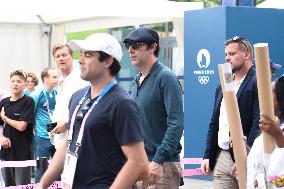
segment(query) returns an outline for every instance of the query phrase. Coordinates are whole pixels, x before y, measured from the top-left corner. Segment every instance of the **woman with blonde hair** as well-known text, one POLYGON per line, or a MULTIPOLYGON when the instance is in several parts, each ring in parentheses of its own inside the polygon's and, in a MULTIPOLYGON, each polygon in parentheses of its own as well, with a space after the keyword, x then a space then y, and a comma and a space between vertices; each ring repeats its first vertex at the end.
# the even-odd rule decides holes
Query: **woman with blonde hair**
POLYGON ((28 72, 27 75, 26 88, 24 90, 24 94, 29 96, 31 92, 32 93, 35 89, 35 88, 38 84, 39 82, 37 77, 36 74, 32 73, 33 72, 28 72))

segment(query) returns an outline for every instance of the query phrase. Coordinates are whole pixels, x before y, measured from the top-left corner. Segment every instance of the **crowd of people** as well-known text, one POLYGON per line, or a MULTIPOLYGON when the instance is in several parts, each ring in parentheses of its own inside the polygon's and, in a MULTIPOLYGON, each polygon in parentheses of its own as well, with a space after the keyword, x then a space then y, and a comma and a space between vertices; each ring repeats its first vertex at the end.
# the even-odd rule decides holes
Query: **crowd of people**
MULTIPOLYGON (((23 70, 17 70, 11 73, 10 79, 11 95, 1 101, 1 122, 3 126, 3 132, 0 137, 1 143, 1 161, 15 161, 35 159, 43 157, 52 158, 52 162, 45 174, 41 175, 37 166, 35 173, 35 182, 38 183, 38 188, 47 188, 54 180, 61 180, 62 188, 86 188, 90 187, 99 188, 147 188, 155 186, 161 188, 178 188, 180 183, 181 169, 179 156, 181 149, 180 141, 183 130, 183 117, 182 90, 177 78, 172 71, 157 60, 159 53, 159 36, 156 31, 146 28, 139 28, 134 30, 125 38, 124 43, 130 55, 132 64, 139 70, 139 74, 135 77, 136 83, 131 95, 120 86, 115 79, 121 67, 122 49, 117 39, 110 35, 101 33, 94 34, 81 41, 74 40, 69 43, 59 43, 54 46, 52 51, 55 63, 58 69, 52 68, 43 69, 40 76, 43 85, 39 86, 36 74, 30 73, 26 74, 23 70), (73 50, 80 50, 80 71, 73 68, 73 50), (62 79, 58 76, 62 74, 62 79)), ((22 185, 31 183, 31 167, 17 168, 1 168, 6 186, 22 185)))
MULTIPOLYGON (((173 72, 157 59, 160 49, 158 33, 152 29, 141 27, 133 30, 124 38, 123 42, 128 52, 133 66, 138 69, 138 73, 134 78, 131 94, 124 90, 115 79, 121 68, 122 49, 117 39, 110 34, 100 33, 92 34, 84 40, 72 40, 68 43, 59 43, 53 46, 52 52, 57 69, 51 67, 43 69, 40 76, 43 85, 37 86, 39 82, 37 76, 31 72, 27 74, 22 70, 16 70, 10 73, 10 83, 11 95, 0 101, 1 116, 0 123, 3 127, 3 133, 0 134, 1 150, 0 156, 2 161, 20 161, 46 157, 53 160, 46 171, 42 176, 37 166, 35 173, 35 181, 38 189, 48 188, 54 181, 60 180, 63 188, 79 189, 84 188, 109 189, 178 189, 181 183, 181 166, 180 155, 182 148, 180 142, 183 131, 183 101, 181 85, 173 72), (73 50, 78 50, 80 54, 79 62, 80 70, 73 68, 73 50)), ((262 130, 273 136, 279 150, 284 146, 284 136, 280 126, 283 122, 284 108, 283 104, 284 80, 282 76, 273 83, 275 118, 271 118, 260 113, 259 106, 256 74, 252 54, 252 45, 245 37, 235 37, 225 42, 225 62, 231 64, 233 74, 234 90, 237 96, 243 132, 247 139, 247 145, 251 149, 248 156, 254 158, 262 154, 263 144, 258 142, 262 130)), ((214 188, 239 188, 230 138, 229 123, 220 85, 216 91, 212 117, 209 124, 205 151, 201 167, 203 174, 207 175, 212 174, 214 188)), ((1 169, 3 178, 6 186, 22 185, 31 183, 31 167, 6 167, 1 169)), ((260 169, 248 169, 248 186, 255 188, 261 183, 255 175, 260 175, 260 169)), ((271 62, 271 74, 280 66, 271 62)), ((248 162, 248 167, 257 167, 248 162)), ((266 173, 270 172, 274 170, 265 170, 266 173)))

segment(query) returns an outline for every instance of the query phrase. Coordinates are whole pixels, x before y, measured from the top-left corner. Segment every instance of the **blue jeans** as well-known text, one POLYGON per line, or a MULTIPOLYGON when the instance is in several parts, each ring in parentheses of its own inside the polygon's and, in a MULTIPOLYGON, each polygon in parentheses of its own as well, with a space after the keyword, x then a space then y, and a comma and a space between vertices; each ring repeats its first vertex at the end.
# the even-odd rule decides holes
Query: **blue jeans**
MULTIPOLYGON (((54 146, 50 143, 50 139, 43 138, 38 136, 35 136, 34 139, 34 150, 35 158, 38 159, 42 157, 47 157, 49 160, 52 157, 55 151, 55 150, 54 146)), ((39 182, 41 177, 38 165, 36 168, 35 177, 35 183, 37 183, 39 182)))

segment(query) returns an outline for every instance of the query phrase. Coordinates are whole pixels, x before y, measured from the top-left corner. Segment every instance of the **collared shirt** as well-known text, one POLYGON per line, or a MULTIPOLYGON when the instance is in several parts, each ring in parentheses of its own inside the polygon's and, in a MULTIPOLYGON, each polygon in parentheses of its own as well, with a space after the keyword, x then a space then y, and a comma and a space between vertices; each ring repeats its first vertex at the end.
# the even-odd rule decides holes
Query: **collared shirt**
POLYGON ((31 93, 30 95, 33 99, 35 103, 35 136, 38 136, 44 138, 49 139, 49 136, 47 130, 47 124, 51 123, 51 117, 54 110, 55 104, 56 104, 55 99, 57 92, 54 88, 49 93, 45 88, 41 87, 31 93))
MULTIPOLYGON (((229 148, 229 137, 230 139, 229 132, 229 125, 228 121, 227 112, 225 106, 224 98, 223 97, 221 104, 220 110, 219 123, 218 140, 218 144, 220 148, 224 150, 228 150, 229 148)), ((234 91, 237 95, 238 90, 242 83, 245 77, 245 75, 240 81, 236 83, 234 81, 234 91)))
POLYGON ((144 79, 140 85, 139 81, 141 74, 137 75, 133 87, 131 96, 137 104, 140 113, 140 117, 143 125, 145 149, 148 156, 149 161, 153 161, 161 164, 165 162, 172 162, 179 161, 179 154, 181 150, 180 141, 183 129, 183 111, 182 92, 181 87, 174 73, 168 68, 159 62, 156 62, 151 69, 148 75, 144 79))
POLYGON ((56 102, 55 109, 53 113, 52 122, 61 122, 68 123, 69 111, 68 109, 69 101, 74 92, 78 91, 77 90, 89 85, 89 82, 85 81, 81 79, 79 70, 78 70, 74 68, 70 74, 67 77, 60 81, 58 88, 58 92, 56 96, 56 102))

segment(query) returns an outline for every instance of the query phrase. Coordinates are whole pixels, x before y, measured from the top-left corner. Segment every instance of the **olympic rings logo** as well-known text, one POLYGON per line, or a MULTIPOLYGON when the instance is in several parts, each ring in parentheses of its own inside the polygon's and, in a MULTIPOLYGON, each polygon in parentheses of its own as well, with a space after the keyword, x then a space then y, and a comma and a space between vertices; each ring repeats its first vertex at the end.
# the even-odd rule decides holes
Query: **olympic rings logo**
POLYGON ((200 84, 207 84, 209 81, 209 76, 198 76, 198 80, 200 84))

